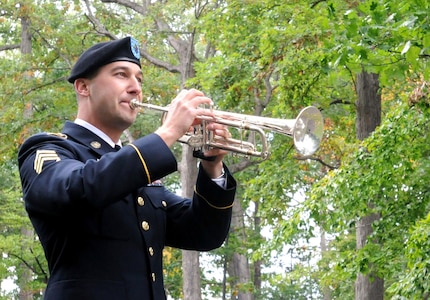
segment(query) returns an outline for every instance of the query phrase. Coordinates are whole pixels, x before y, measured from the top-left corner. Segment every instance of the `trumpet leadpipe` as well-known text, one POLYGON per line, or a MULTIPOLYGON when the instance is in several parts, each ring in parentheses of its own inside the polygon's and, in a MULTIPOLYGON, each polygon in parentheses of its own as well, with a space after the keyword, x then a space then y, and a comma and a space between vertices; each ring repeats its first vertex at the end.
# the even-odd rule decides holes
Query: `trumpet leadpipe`
POLYGON ((169 108, 160 106, 147 103, 142 103, 135 99, 132 99, 129 104, 130 108, 133 110, 135 110, 137 108, 144 108, 157 111, 164 112, 168 112, 168 109, 169 108))

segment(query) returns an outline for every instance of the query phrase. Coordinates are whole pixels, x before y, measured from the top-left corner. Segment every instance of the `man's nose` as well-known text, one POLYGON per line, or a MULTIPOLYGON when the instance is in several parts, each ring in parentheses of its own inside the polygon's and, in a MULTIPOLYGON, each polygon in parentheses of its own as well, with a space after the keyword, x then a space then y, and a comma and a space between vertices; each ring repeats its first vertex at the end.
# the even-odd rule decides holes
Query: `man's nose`
POLYGON ((142 87, 141 80, 137 78, 133 77, 132 77, 130 81, 130 87, 129 92, 138 94, 142 91, 142 87))

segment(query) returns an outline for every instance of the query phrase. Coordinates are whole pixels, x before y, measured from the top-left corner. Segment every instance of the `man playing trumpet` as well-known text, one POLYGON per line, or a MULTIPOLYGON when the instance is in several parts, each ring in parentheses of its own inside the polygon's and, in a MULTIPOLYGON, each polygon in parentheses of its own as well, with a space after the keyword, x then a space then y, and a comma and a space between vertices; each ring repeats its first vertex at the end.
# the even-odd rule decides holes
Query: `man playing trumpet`
MULTIPOLYGON (((169 191, 159 183, 159 179, 177 170, 177 162, 169 148, 194 125, 199 123, 198 116, 211 116, 212 112, 198 107, 211 104, 211 100, 198 90, 184 90, 172 101, 166 118, 161 126, 153 133, 137 139, 132 143, 121 147, 120 135, 136 120, 137 110, 130 109, 130 100, 135 99, 141 101, 142 95, 141 84, 144 79, 141 71, 139 45, 132 37, 123 39, 97 44, 83 53, 74 66, 68 81, 73 83, 78 103, 77 119, 73 122, 66 122, 61 134, 40 133, 31 137, 20 147, 18 159, 26 209, 43 246, 48 263, 50 275, 44 299, 129 299, 165 299, 162 268, 162 251, 165 245, 186 249, 204 251, 219 247, 226 237, 230 226, 231 213, 236 187, 236 182, 223 162, 226 151, 218 149, 208 150, 205 154, 216 159, 201 161, 193 199, 184 199, 169 191)), ((209 122, 207 129, 222 137, 227 137, 229 133, 223 125, 209 122)))

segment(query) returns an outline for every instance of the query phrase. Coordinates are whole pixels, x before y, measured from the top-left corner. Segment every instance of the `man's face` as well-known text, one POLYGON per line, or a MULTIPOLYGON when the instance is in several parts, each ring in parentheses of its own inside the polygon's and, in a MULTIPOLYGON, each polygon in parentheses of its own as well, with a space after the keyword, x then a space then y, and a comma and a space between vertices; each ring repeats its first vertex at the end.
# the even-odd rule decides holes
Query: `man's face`
POLYGON ((137 111, 130 108, 129 103, 133 99, 141 100, 141 93, 142 73, 140 67, 134 63, 123 61, 117 61, 101 67, 95 77, 87 80, 88 88, 88 100, 86 110, 88 111, 87 120, 100 129, 106 132, 118 130, 122 131, 129 127, 136 119, 137 111))

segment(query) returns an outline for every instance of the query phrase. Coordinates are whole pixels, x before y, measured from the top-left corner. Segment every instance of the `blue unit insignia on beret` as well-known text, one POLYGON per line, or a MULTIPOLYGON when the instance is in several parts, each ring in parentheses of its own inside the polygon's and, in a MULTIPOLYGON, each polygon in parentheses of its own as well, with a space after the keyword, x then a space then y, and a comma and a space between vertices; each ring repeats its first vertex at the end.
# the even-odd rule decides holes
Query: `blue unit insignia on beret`
POLYGON ((136 59, 140 59, 140 51, 139 44, 137 40, 131 37, 130 38, 130 45, 132 54, 134 55, 136 59))

